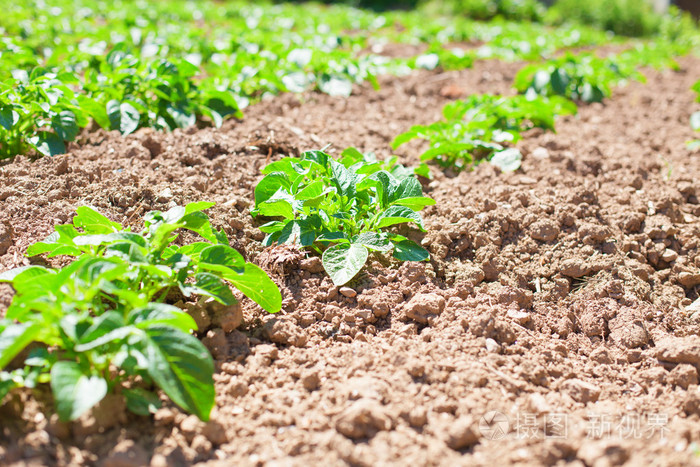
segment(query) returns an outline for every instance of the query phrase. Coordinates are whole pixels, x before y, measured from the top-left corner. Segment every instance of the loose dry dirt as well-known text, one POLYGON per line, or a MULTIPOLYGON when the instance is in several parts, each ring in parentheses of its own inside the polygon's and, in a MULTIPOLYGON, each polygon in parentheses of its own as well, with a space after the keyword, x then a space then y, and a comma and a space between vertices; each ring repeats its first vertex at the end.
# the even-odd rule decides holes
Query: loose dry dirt
MULTIPOLYGON (((485 164, 458 175, 439 172, 424 187, 438 203, 424 212, 428 234, 413 236, 433 253, 430 263, 397 265, 378 258, 341 292, 323 274, 318 261, 292 249, 263 250, 249 210, 260 167, 272 160, 330 144, 334 154, 349 145, 387 157, 392 138, 413 124, 435 122, 448 99, 473 93, 507 93, 520 64, 480 63, 470 70, 383 79, 380 92, 362 87, 349 100, 314 94, 282 96, 247 109, 245 121, 227 123, 224 128, 155 133, 147 130, 128 137, 102 132, 87 134, 67 155, 33 162, 19 159, 0 168, 0 270, 26 264, 25 247, 51 232, 54 224, 69 221, 76 206, 93 205, 116 221, 135 225, 144 212, 200 199, 218 202, 210 213, 248 260, 261 263, 284 290, 284 311, 270 316, 244 299, 241 320, 198 315, 202 338, 216 359, 217 407, 207 425, 167 404, 150 419, 128 414, 118 399, 109 399, 74 424, 58 423, 45 392, 18 392, 0 407, 0 464, 185 465, 199 461, 214 465, 493 465, 497 464, 650 465, 687 465, 698 463, 694 443, 700 443, 700 313, 692 310, 700 289, 700 155, 684 148, 692 135, 687 118, 698 107, 689 88, 700 74, 699 59, 683 59, 681 72, 648 72, 648 82, 619 88, 607 103, 582 107, 578 116, 558 119, 557 134, 532 131, 519 145, 524 154, 523 169, 510 175, 485 164)), ((404 164, 416 163, 422 147, 414 143, 398 150, 404 164)), ((0 288, 0 313, 11 302, 12 290, 0 288)))

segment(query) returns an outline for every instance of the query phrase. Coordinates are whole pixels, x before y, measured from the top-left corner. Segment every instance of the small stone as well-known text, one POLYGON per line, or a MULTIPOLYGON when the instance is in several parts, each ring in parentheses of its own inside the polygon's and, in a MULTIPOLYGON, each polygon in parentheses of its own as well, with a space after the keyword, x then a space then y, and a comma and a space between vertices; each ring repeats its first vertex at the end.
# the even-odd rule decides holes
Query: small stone
POLYGON ((500 344, 499 346, 498 342, 491 338, 487 338, 485 344, 487 351, 491 353, 500 353, 501 349, 500 344))
POLYGON ((309 391, 313 391, 319 388, 321 381, 318 371, 311 371, 302 376, 301 381, 304 388, 309 391))
POLYGON ((341 294, 346 297, 351 298, 355 297, 358 293, 353 289, 349 287, 341 287, 339 290, 340 294, 341 294))
POLYGON ((590 355, 590 359, 598 363, 604 364, 608 364, 612 363, 612 359, 610 357, 609 353, 605 347, 599 347, 592 351, 590 355))
POLYGON ((697 386, 688 390, 688 391, 683 402, 683 410, 689 415, 695 414, 700 415, 700 386, 697 386))
POLYGON ((427 411, 424 407, 420 406, 416 406, 409 412, 408 417, 408 421, 411 426, 415 428, 422 428, 427 422, 427 411))
POLYGON ((576 401, 584 404, 597 401, 602 390, 597 386, 579 379, 574 378, 565 381, 561 384, 560 388, 576 401))
POLYGON ((300 266, 302 270, 310 271, 308 272, 312 273, 320 273, 324 271, 323 265, 321 260, 322 259, 316 256, 312 256, 314 257, 307 258, 301 261, 300 266))
POLYGON ((569 277, 576 278, 582 277, 590 273, 592 269, 590 265, 586 264, 585 260, 579 259, 569 259, 563 261, 560 266, 560 270, 561 274, 569 277))
POLYGON ((284 345, 289 345, 299 347, 303 347, 306 343, 308 339, 308 334, 290 318, 286 317, 269 319, 263 327, 263 335, 273 342, 284 345))
POLYGON ((220 328, 216 328, 208 331, 206 337, 202 338, 202 342, 207 348, 215 359, 219 359, 224 358, 228 355, 229 347, 225 332, 220 328))
POLYGON ((213 447, 212 444, 204 435, 199 434, 195 435, 191 442, 191 446, 198 454, 202 455, 207 453, 211 451, 213 447))
POLYGON ((174 423, 175 419, 175 413, 172 409, 168 408, 161 408, 156 411, 154 415, 154 419, 157 425, 168 425, 174 423))
POLYGON ((201 434, 205 436, 212 444, 217 445, 225 444, 228 440, 228 436, 225 428, 221 423, 215 420, 210 420, 203 426, 201 430, 201 434))
POLYGON ((533 158, 539 159, 542 160, 549 158, 549 152, 546 148, 542 147, 538 147, 533 150, 531 154, 533 158))
POLYGON ((664 261, 669 263, 675 261, 678 257, 678 253, 671 249, 665 249, 661 255, 660 258, 664 261))
POLYGON ((425 365, 421 361, 416 359, 408 363, 408 367, 407 371, 412 377, 417 378, 423 377, 425 373, 425 365))
POLYGON ((229 333, 239 327, 242 322, 243 316, 242 309, 240 303, 236 303, 232 305, 224 305, 212 300, 212 301, 206 303, 206 309, 210 316, 212 325, 218 327, 222 328, 224 332, 229 333))
POLYGON ((656 347, 656 357, 661 361, 676 363, 687 363, 693 365, 697 368, 700 364, 700 337, 696 336, 676 337, 669 336, 658 341, 656 347))
POLYGON ((419 323, 424 324, 428 324, 428 318, 434 316, 439 315, 445 308, 445 298, 435 293, 418 293, 405 306, 405 316, 419 323))
POLYGON ((162 203, 166 203, 172 199, 173 195, 172 190, 168 187, 163 190, 157 194, 157 201, 162 203))
POLYGON ((447 431, 446 444, 452 449, 457 451, 471 447, 479 441, 479 436, 477 431, 475 428, 475 423, 473 418, 469 416, 463 416, 458 419, 451 425, 447 431))
POLYGON ((530 322, 531 317, 529 313, 521 310, 517 310, 509 309, 507 313, 507 316, 517 323, 523 326, 530 322))
POLYGON ((278 350, 276 346, 267 344, 258 345, 254 348, 254 352, 256 356, 264 360, 269 364, 273 361, 277 359, 278 355, 278 350))
POLYGON ((693 273, 685 271, 678 274, 678 282, 682 285, 689 288, 700 284, 700 273, 693 273))
POLYGON ((188 415, 180 424, 180 429, 187 439, 191 442, 195 435, 201 433, 204 426, 204 422, 200 421, 198 417, 194 415, 188 415))
POLYGON ((383 431, 390 430, 393 425, 393 420, 384 407, 378 402, 372 399, 359 399, 353 403, 337 416, 335 427, 337 431, 348 438, 353 439, 372 438, 378 431, 383 431))
POLYGON ((698 384, 698 372, 694 366, 687 364, 679 364, 670 372, 667 378, 668 383, 682 388, 687 390, 689 386, 698 384))
POLYGON ((529 227, 530 235, 533 239, 545 242, 549 242, 555 240, 559 233, 559 226, 554 222, 550 220, 544 219, 535 222, 529 227))

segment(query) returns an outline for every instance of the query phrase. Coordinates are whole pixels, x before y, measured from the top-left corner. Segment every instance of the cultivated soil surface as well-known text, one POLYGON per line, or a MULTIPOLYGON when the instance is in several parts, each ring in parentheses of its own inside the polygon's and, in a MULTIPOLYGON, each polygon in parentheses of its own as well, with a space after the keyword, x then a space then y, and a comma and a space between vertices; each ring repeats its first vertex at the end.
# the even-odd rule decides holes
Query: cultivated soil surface
MULTIPOLYGON (((221 129, 194 129, 163 134, 146 130, 128 137, 103 132, 89 133, 64 156, 31 162, 21 158, 0 167, 0 270, 30 263, 23 255, 28 245, 49 235, 55 224, 69 221, 76 206, 93 205, 115 221, 136 225, 144 212, 199 200, 217 201, 210 215, 248 260, 262 265, 283 289, 284 303, 282 312, 270 316, 247 300, 224 321, 192 305, 204 340, 216 359, 217 405, 207 425, 167 403, 151 419, 128 414, 118 399, 109 399, 74 424, 58 423, 46 391, 17 392, 0 407, 0 464, 183 465, 198 462, 214 465, 439 465, 572 464, 577 465, 690 465, 699 462, 693 443, 700 443, 700 315, 697 301, 700 288, 700 152, 690 153, 684 143, 693 136, 687 119, 699 106, 689 88, 700 75, 700 59, 681 59, 681 71, 647 72, 649 82, 629 84, 604 103, 581 107, 578 116, 558 119, 556 134, 531 131, 519 145, 524 155, 522 170, 507 175, 486 164, 458 175, 433 169, 434 179, 423 184, 438 204, 423 211, 428 232, 412 236, 431 251, 431 262, 398 264, 377 257, 347 288, 339 291, 321 270, 319 260, 289 248, 264 250, 249 210, 260 168, 270 161, 330 144, 334 154, 350 145, 388 157, 391 139, 414 124, 436 121, 445 102, 470 93, 511 93, 510 84, 521 64, 486 62, 459 73, 420 72, 407 77, 382 79, 380 92, 362 86, 349 100, 316 94, 282 96, 248 108, 243 122, 229 122, 221 129)), ((425 146, 411 143, 396 151, 404 164, 415 164, 425 146)), ((0 287, 0 313, 11 303, 12 289, 0 287)))

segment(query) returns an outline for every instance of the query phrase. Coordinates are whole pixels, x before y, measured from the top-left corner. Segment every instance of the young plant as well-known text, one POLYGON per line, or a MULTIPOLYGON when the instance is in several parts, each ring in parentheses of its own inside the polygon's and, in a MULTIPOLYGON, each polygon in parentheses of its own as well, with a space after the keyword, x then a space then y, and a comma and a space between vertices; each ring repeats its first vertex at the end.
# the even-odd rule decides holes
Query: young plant
POLYGON ((90 117, 83 109, 71 86, 77 82, 77 78, 71 73, 56 74, 40 68, 34 68, 30 74, 17 70, 11 79, 0 83, 0 159, 14 156, 28 151, 32 149, 43 155, 53 155, 65 152, 65 142, 74 140, 81 128, 86 126, 90 117))
POLYGON ((635 70, 638 65, 629 60, 614 58, 603 59, 590 54, 584 54, 578 55, 568 54, 563 57, 551 60, 545 63, 528 65, 519 71, 515 78, 514 87, 521 93, 530 96, 538 95, 543 96, 563 96, 572 100, 588 103, 593 102, 600 102, 606 97, 610 96, 612 87, 625 79, 632 78, 644 82, 644 76, 635 70))
MULTIPOLYGON (((251 214, 275 219, 259 227, 267 235, 264 241, 266 245, 296 243, 322 254, 323 267, 336 285, 343 285, 352 279, 363 267, 372 251, 382 253, 393 252, 393 257, 401 261, 426 261, 429 257, 428 252, 414 242, 389 228, 399 224, 413 223, 423 231, 423 222, 419 212, 423 207, 435 204, 433 199, 423 196, 421 186, 412 171, 396 163, 396 157, 384 162, 377 161, 373 155, 364 155, 352 147, 344 151, 338 161, 322 151, 306 151, 301 158, 286 158, 270 164, 263 169, 265 176, 255 188, 255 207, 251 214)), ((418 172, 427 176, 424 166, 418 172)))
POLYGON ((184 207, 175 207, 165 212, 154 211, 146 214, 144 230, 137 234, 87 207, 78 208, 72 224, 58 225, 47 239, 29 247, 27 255, 70 256, 78 258, 60 270, 32 265, 0 274, 0 281, 11 283, 16 293, 0 325, 0 399, 16 386, 33 387, 38 383, 50 383, 58 414, 62 420, 73 420, 95 405, 109 392, 117 391, 124 395, 128 408, 138 414, 152 413, 159 405, 159 399, 147 386, 154 384, 183 409, 206 421, 214 404, 213 363, 207 348, 191 333, 198 328, 193 319, 177 307, 165 303, 168 293, 176 287, 186 298, 194 294, 210 298, 224 305, 236 304, 229 283, 271 313, 282 308, 279 289, 260 268, 245 261, 229 244, 225 234, 212 228, 208 218, 203 212, 214 203, 191 203, 184 207), (180 228, 195 232, 205 240, 181 246, 174 245, 180 228), (6 369, 20 353, 27 353, 23 365, 12 370, 6 369))
POLYGON ((505 145, 516 143, 520 138, 522 132, 534 127, 550 130, 554 130, 554 120, 556 115, 576 113, 576 107, 573 103, 562 98, 550 98, 518 96, 485 95, 471 95, 467 100, 460 100, 447 104, 443 109, 444 120, 428 125, 416 125, 406 132, 397 136, 391 145, 394 149, 416 138, 424 139, 430 142, 430 148, 421 155, 421 160, 426 161, 435 160, 441 167, 452 167, 460 171, 484 160, 488 160, 505 171, 517 170, 520 166, 521 154, 517 149, 505 145))

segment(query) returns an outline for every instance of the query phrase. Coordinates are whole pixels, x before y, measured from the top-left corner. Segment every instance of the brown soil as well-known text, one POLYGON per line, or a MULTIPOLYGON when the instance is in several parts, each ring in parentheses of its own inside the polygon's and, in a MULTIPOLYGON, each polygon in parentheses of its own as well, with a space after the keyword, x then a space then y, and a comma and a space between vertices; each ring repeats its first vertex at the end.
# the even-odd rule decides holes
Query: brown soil
MULTIPOLYGON (((631 83, 605 103, 582 107, 578 116, 559 119, 556 134, 533 131, 519 144, 524 154, 522 171, 505 175, 487 164, 459 175, 439 173, 425 187, 438 204, 424 211, 428 233, 417 237, 432 253, 431 263, 393 265, 377 259, 341 294, 319 270, 319 263, 292 249, 263 250, 249 212, 252 192, 265 162, 329 144, 335 153, 350 145, 386 157, 392 138, 413 124, 435 121, 448 98, 462 93, 507 92, 519 65, 487 62, 461 72, 422 72, 408 77, 383 79, 380 92, 362 87, 349 100, 314 94, 278 97, 247 109, 245 121, 227 123, 224 128, 157 133, 146 131, 127 137, 101 132, 89 134, 68 155, 31 163, 21 159, 0 168, 0 270, 29 263, 22 255, 27 246, 70 219, 74 208, 88 203, 122 223, 136 223, 145 211, 198 200, 217 201, 210 213, 247 259, 264 265, 284 291, 284 310, 271 316, 244 300, 242 324, 200 318, 204 340, 217 359, 217 407, 207 425, 167 404, 150 419, 128 414, 118 399, 106 399, 93 413, 70 425, 58 422, 43 391, 15 393, 0 409, 0 464, 186 465, 197 461, 217 465, 468 465, 572 463, 576 465, 688 465, 698 462, 694 443, 700 442, 700 321, 692 309, 700 290, 700 153, 688 153, 689 114, 698 107, 689 88, 700 73, 700 60, 684 59, 681 72, 650 73, 647 84, 631 83), (503 438, 486 423, 499 411, 510 424, 503 438)), ((422 145, 410 144, 397 151, 407 165, 416 162, 422 145)), ((11 288, 0 287, 0 311, 12 301, 11 288)))

